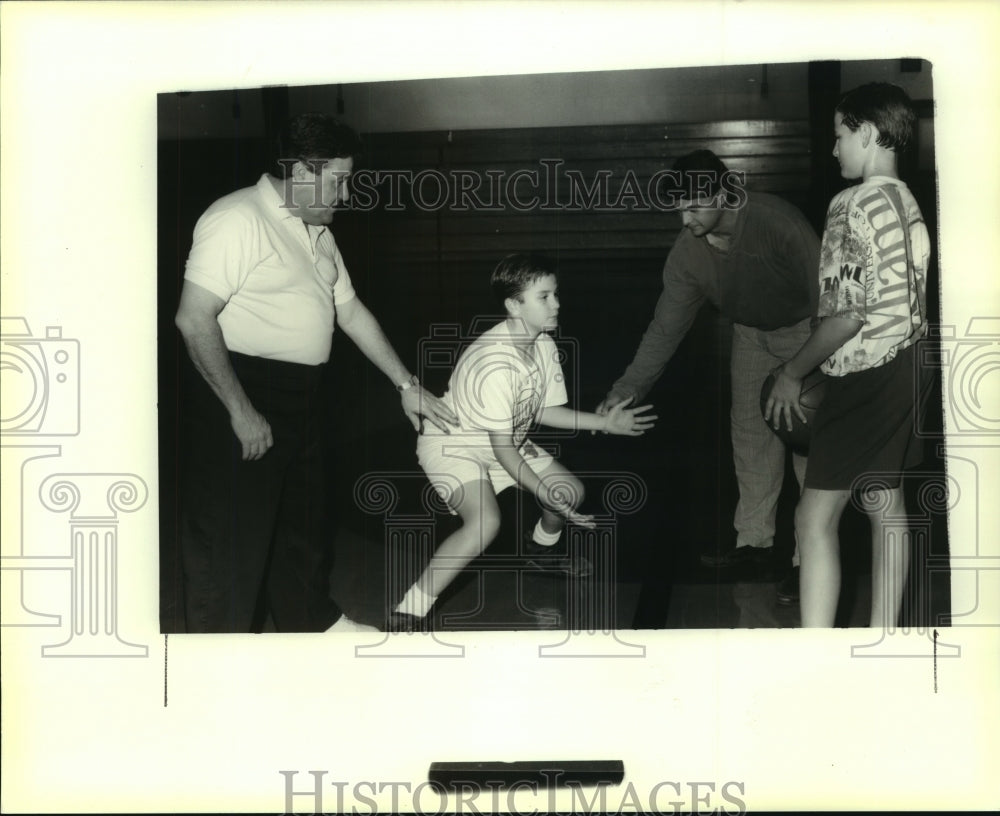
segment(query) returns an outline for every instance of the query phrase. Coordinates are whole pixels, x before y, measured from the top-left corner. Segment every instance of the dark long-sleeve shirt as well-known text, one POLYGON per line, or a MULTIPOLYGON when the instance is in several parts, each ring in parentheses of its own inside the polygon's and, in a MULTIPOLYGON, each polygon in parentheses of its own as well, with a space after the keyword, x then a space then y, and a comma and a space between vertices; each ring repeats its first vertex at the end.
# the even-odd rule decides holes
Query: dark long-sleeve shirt
POLYGON ((664 287, 656 305, 653 317, 630 365, 612 389, 619 395, 640 400, 653 386, 693 322, 701 305, 707 299, 735 323, 770 331, 789 326, 816 314, 819 260, 819 243, 816 233, 800 211, 782 199, 762 193, 749 193, 746 204, 740 209, 728 250, 721 250, 684 229, 666 260, 663 273, 664 287))

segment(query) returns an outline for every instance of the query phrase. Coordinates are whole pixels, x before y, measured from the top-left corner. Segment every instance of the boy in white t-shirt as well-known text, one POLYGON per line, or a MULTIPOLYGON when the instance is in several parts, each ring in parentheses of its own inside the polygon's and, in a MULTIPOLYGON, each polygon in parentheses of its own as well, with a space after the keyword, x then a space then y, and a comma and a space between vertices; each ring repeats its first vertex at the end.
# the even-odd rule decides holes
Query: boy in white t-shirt
POLYGON ((914 427, 917 404, 927 399, 932 378, 922 375, 914 346, 926 334, 926 274, 930 256, 929 237, 921 212, 908 187, 898 178, 897 156, 912 140, 916 119, 911 102, 899 87, 885 83, 870 83, 845 94, 835 110, 835 154, 845 178, 862 180, 832 199, 821 244, 818 326, 798 354, 776 371, 776 382, 764 413, 775 425, 784 420, 790 428, 792 411, 804 422, 799 402, 802 378, 818 365, 829 377, 826 395, 813 420, 805 485, 796 512, 796 535, 801 557, 801 611, 803 627, 833 627, 840 591, 839 521, 853 490, 868 476, 865 507, 872 529, 872 626, 895 627, 909 564, 908 538, 895 529, 906 513, 900 473, 920 463, 922 452, 914 427))
POLYGON ((570 556, 558 543, 566 521, 593 528, 592 518, 577 511, 583 497, 583 485, 553 457, 526 438, 530 427, 536 422, 556 428, 601 431, 637 437, 653 426, 656 417, 646 413, 651 407, 628 408, 628 400, 602 416, 566 408, 567 396, 556 344, 546 331, 556 328, 559 309, 556 277, 547 262, 536 256, 514 254, 501 261, 490 278, 494 295, 506 310, 507 318, 482 334, 460 355, 443 400, 459 417, 459 427, 446 434, 428 424, 417 442, 418 460, 431 481, 463 525, 443 541, 424 571, 385 622, 388 631, 429 630, 429 613, 440 592, 494 540, 501 525, 496 495, 513 484, 535 496, 543 510, 526 546, 529 563, 540 569, 554 569, 582 578, 592 571, 585 559, 570 556))

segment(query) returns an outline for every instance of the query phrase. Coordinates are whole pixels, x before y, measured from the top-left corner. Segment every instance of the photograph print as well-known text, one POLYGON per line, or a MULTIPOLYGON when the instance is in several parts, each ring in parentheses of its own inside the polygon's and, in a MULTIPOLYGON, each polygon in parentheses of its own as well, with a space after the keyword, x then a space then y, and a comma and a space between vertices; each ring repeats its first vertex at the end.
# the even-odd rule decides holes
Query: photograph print
POLYGON ((163 633, 506 631, 941 626, 951 613, 940 380, 940 316, 932 63, 900 58, 339 83, 158 93, 157 203, 160 561, 160 626, 163 633))

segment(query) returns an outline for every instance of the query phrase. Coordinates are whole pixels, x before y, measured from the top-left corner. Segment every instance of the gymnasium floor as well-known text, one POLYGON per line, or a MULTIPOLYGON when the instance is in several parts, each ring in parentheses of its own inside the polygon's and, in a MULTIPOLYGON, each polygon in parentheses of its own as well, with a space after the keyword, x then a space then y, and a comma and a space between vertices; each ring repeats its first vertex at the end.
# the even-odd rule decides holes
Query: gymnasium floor
MULTIPOLYGON (((729 546, 736 491, 728 446, 720 444, 719 461, 697 462, 693 450, 663 453, 668 441, 654 433, 642 440, 584 435, 561 443, 562 462, 583 477, 588 493, 584 509, 609 521, 604 536, 572 536, 571 541, 597 566, 592 577, 578 581, 531 571, 518 556, 519 532, 533 524, 538 512, 513 489, 500 494, 503 527, 496 542, 445 591, 435 608, 434 627, 443 630, 468 630, 552 628, 577 630, 630 629, 778 628, 799 626, 798 605, 779 605, 775 588, 790 566, 792 551, 792 517, 796 490, 790 467, 779 506, 775 556, 770 564, 713 569, 701 565, 700 555, 729 546), (641 482, 644 501, 608 520, 607 486, 625 475, 641 482)), ((439 543, 458 523, 445 513, 427 513, 417 494, 424 483, 406 445, 413 437, 401 434, 399 439, 380 437, 375 471, 351 473, 345 462, 361 463, 373 455, 358 437, 344 443, 337 472, 337 558, 332 577, 333 595, 352 618, 377 626, 429 557, 429 542, 439 543), (389 511, 371 498, 358 502, 363 490, 390 481, 400 493, 389 511), (417 531, 423 531, 424 543, 416 541, 417 531), (367 501, 369 513, 358 508, 367 501)), ((868 520, 849 507, 841 526, 843 582, 837 626, 868 625, 871 586, 868 520)), ((946 574, 920 584, 924 589, 905 618, 938 624, 949 605, 946 574)), ((946 537, 943 517, 931 527, 939 548, 946 537)))
MULTIPOLYGON (((710 315, 697 323, 649 398, 660 418, 655 429, 640 438, 584 434, 535 440, 556 448, 560 461, 583 479, 588 494, 582 509, 599 517, 599 536, 570 539, 585 549, 598 568, 591 578, 577 582, 532 572, 518 555, 519 534, 534 524, 538 510, 513 488, 500 495, 503 525, 496 542, 453 583, 436 605, 435 628, 476 630, 550 628, 577 630, 638 629, 774 628, 799 626, 798 607, 777 604, 776 587, 790 565, 793 546, 792 521, 797 489, 789 464, 778 508, 775 556, 770 566, 715 569, 701 565, 700 555, 726 549, 735 541, 732 520, 737 494, 728 429, 729 397, 726 329, 710 315)), ((427 506, 427 480, 416 462, 414 433, 399 413, 398 400, 364 360, 352 363, 350 343, 335 351, 342 381, 369 383, 356 399, 347 402, 339 391, 330 395, 328 496, 335 560, 331 578, 333 596, 352 619, 379 626, 439 543, 458 522, 442 509, 427 506)), ((925 544, 911 565, 912 601, 903 625, 946 626, 951 607, 947 569, 948 542, 945 514, 924 513, 925 544)), ((867 519, 849 506, 841 524, 842 594, 837 626, 867 626, 870 600, 870 546, 867 519)), ((592 410, 629 350, 618 349, 613 360, 588 357, 589 389, 571 387, 573 405, 592 410)), ((179 568, 174 551, 165 559, 163 592, 162 623, 165 632, 183 632, 179 568)), ((905 483, 911 510, 924 478, 940 478, 940 460, 926 463, 924 475, 905 483)))

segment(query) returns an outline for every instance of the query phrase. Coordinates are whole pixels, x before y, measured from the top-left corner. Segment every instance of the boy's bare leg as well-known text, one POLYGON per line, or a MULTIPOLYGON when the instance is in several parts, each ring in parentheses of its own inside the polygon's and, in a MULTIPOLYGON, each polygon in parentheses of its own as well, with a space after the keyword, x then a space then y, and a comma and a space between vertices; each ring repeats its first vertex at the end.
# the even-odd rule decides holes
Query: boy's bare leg
MULTIPOLYGON (((793 470, 797 483, 800 495, 804 489, 807 464, 807 459, 804 455, 793 452, 792 457, 793 470)), ((801 562, 799 545, 796 535, 795 545, 791 562, 793 567, 799 567, 801 562)))
POLYGON ((872 532, 872 602, 870 626, 892 629, 896 626, 909 566, 910 552, 907 530, 900 521, 906 518, 905 501, 902 486, 887 490, 878 490, 872 505, 881 509, 868 513, 872 532), (886 524, 887 520, 896 520, 896 524, 886 524))
POLYGON ((841 575, 838 532, 839 521, 850 495, 850 491, 821 490, 806 488, 803 492, 796 510, 795 522, 796 536, 801 558, 800 579, 800 592, 801 626, 806 627, 833 627, 840 593, 841 575))
POLYGON ((554 535, 561 532, 565 526, 565 519, 561 516, 547 509, 543 509, 540 521, 542 527, 545 532, 554 535))
MULTIPOLYGON (((546 468, 535 472, 541 482, 540 493, 551 506, 541 503, 541 517, 532 529, 527 532, 527 540, 524 545, 531 567, 544 571, 564 574, 577 579, 589 577, 594 571, 592 563, 580 553, 571 551, 566 543, 559 544, 567 521, 590 529, 594 527, 593 517, 579 513, 578 509, 584 498, 584 487, 580 480, 555 460, 551 460, 546 468)), ((521 519, 518 524, 523 524, 526 519, 521 519)))
POLYGON ((434 597, 438 596, 473 559, 479 556, 496 537, 500 527, 500 514, 495 494, 490 483, 486 481, 478 481, 462 485, 461 501, 454 507, 463 524, 442 542, 417 582, 423 592, 434 597))
MULTIPOLYGON (((543 483, 560 494, 567 505, 575 511, 583 501, 584 493, 584 487, 578 478, 557 461, 553 459, 543 471, 537 474, 543 483)), ((561 532, 565 526, 567 520, 565 516, 543 507, 541 518, 541 525, 543 530, 551 536, 561 532)))
POLYGON ((425 622, 439 595, 469 563, 477 557, 496 538, 500 525, 500 515, 492 485, 483 479, 461 485, 461 490, 455 494, 454 507, 462 522, 461 526, 443 541, 418 579, 409 588, 395 609, 387 618, 386 627, 387 631, 413 631, 426 629, 425 622))

